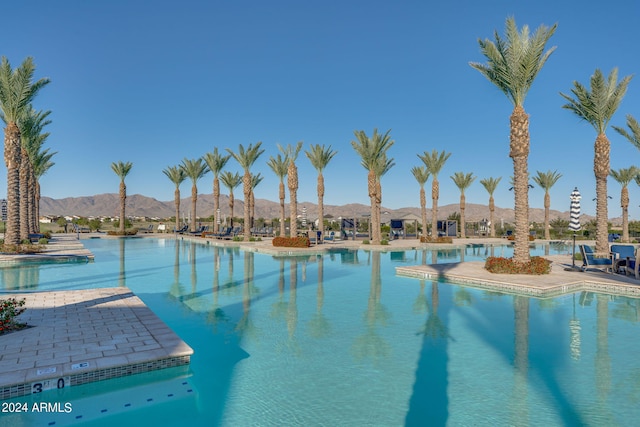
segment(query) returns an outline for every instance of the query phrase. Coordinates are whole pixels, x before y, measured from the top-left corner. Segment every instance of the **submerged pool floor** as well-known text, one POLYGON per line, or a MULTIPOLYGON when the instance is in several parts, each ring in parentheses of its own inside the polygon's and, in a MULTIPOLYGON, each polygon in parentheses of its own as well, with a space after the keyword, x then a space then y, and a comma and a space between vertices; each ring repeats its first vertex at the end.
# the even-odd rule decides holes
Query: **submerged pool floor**
POLYGON ((193 350, 183 341, 128 288, 103 288, 98 289, 75 291, 59 291, 15 294, 2 294, 3 298, 24 298, 26 311, 20 316, 20 321, 27 324, 28 328, 3 335, 0 344, 0 399, 6 399, 103 380, 188 364, 193 350))

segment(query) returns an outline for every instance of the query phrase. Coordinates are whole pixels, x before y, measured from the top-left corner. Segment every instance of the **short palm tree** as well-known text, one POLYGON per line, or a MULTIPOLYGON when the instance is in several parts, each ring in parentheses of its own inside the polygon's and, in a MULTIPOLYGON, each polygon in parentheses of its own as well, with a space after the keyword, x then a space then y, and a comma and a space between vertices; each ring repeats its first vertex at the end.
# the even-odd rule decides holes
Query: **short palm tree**
POLYGON ((220 209, 219 201, 220 193, 220 188, 219 177, 220 173, 226 165, 230 158, 230 155, 223 156, 219 152, 217 147, 215 147, 213 152, 204 154, 204 161, 206 162, 209 169, 214 174, 213 183, 214 215, 216 216, 213 229, 215 233, 219 232, 219 219, 218 217, 220 209))
POLYGON ((425 165, 421 166, 416 166, 411 169, 411 171, 416 180, 419 184, 420 188, 420 200, 421 212, 422 230, 423 236, 426 236, 427 227, 426 204, 426 195, 424 187, 430 176, 430 175, 425 165))
POLYGON ((267 164, 278 177, 279 179, 279 189, 280 211, 280 236, 285 236, 286 232, 285 223, 285 200, 286 194, 285 190, 284 179, 287 175, 289 162, 286 155, 283 157, 280 153, 275 157, 271 156, 267 164))
POLYGON ((378 133, 378 129, 374 129, 372 136, 368 137, 364 131, 353 131, 356 139, 351 141, 351 145, 361 158, 361 164, 368 172, 367 178, 368 192, 371 204, 371 221, 372 229, 371 244, 380 244, 381 240, 380 221, 380 207, 378 203, 382 196, 377 194, 380 187, 379 179, 384 169, 385 163, 387 163, 386 154, 388 150, 394 143, 390 136, 390 130, 383 134, 378 133))
POLYGON ((249 228, 250 219, 249 200, 251 193, 251 177, 250 168, 264 151, 261 147, 262 142, 258 142, 254 145, 250 143, 246 150, 242 144, 239 144, 238 152, 237 153, 227 148, 227 150, 232 157, 240 164, 244 171, 243 180, 244 206, 244 240, 247 241, 251 238, 251 233, 249 228))
POLYGON ((382 242, 382 236, 380 224, 381 222, 381 211, 382 195, 381 178, 395 165, 394 158, 388 158, 386 152, 378 158, 377 162, 374 166, 374 172, 376 180, 376 207, 375 212, 376 216, 374 220, 372 220, 372 226, 373 242, 382 242))
POLYGON ((544 172, 537 171, 537 175, 533 177, 533 181, 539 185, 545 192, 544 201, 545 215, 544 219, 545 239, 550 240, 549 214, 550 208, 550 197, 549 192, 553 185, 555 185, 562 176, 563 175, 555 171, 548 170, 550 171, 544 172))
POLYGON ((191 218, 190 231, 196 231, 197 216, 196 212, 197 194, 198 196, 197 181, 209 172, 208 166, 203 160, 202 158, 190 159, 184 158, 180 166, 184 171, 186 176, 190 178, 192 182, 191 201, 191 218))
POLYGON ((431 232, 433 237, 437 237, 437 210, 439 195, 439 186, 438 175, 451 154, 444 151, 440 153, 434 149, 430 154, 426 150, 422 155, 418 154, 417 156, 422 160, 427 170, 432 177, 432 217, 431 232))
POLYGON ((495 237, 494 215, 495 211, 495 206, 494 199, 493 195, 502 177, 495 178, 491 177, 490 178, 482 179, 480 182, 488 192, 490 197, 489 200, 489 205, 490 215, 489 219, 490 227, 490 236, 495 237))
POLYGON ((299 184, 297 168, 295 164, 296 161, 303 144, 300 140, 295 146, 288 144, 285 148, 278 143, 278 148, 282 154, 288 159, 287 184, 289 190, 290 200, 290 237, 297 237, 297 192, 299 184))
POLYGON ((120 235, 125 235, 126 210, 126 191, 125 178, 129 173, 133 165, 131 162, 126 162, 118 161, 111 164, 112 169, 120 179, 119 193, 120 205, 119 232, 120 235))
POLYGON ((615 67, 606 79, 598 68, 590 79, 591 91, 575 80, 571 92, 573 96, 561 93, 562 97, 569 102, 562 107, 574 112, 580 118, 592 125, 597 133, 594 149, 594 171, 596 182, 596 252, 609 252, 608 241, 608 230, 607 181, 610 171, 610 142, 606 135, 606 129, 612 117, 618 108, 626 92, 632 76, 625 76, 618 84, 618 71, 615 67))
POLYGON ((640 182, 640 169, 634 166, 627 168, 622 168, 618 170, 611 170, 610 174, 622 187, 620 200, 622 211, 622 226, 623 230, 622 237, 622 242, 629 242, 628 208, 630 200, 629 199, 628 185, 631 181, 636 180, 636 182, 640 182))
POLYGON ((338 152, 332 149, 330 144, 327 148, 326 146, 317 144, 316 145, 310 144, 310 150, 304 152, 309 160, 318 173, 317 180, 318 212, 318 229, 323 236, 324 232, 324 206, 323 202, 325 190, 324 183, 323 171, 331 160, 338 152))
POLYGON ((529 229, 528 213, 529 209, 528 194, 528 157, 530 149, 529 117, 524 108, 525 98, 536 77, 556 47, 551 48, 545 52, 545 46, 555 31, 557 26, 548 27, 541 25, 532 36, 526 24, 519 33, 514 17, 506 19, 506 39, 502 39, 495 31, 495 42, 488 40, 478 40, 481 51, 488 60, 488 64, 470 63, 473 68, 477 70, 502 91, 512 103, 514 108, 510 118, 510 150, 509 155, 513 161, 514 172, 515 214, 515 239, 513 260, 520 263, 529 262, 529 246, 528 241, 529 229))
POLYGON ((4 239, 7 245, 17 245, 21 242, 20 233, 20 180, 19 175, 21 159, 21 135, 18 122, 26 107, 30 105, 40 89, 49 83, 49 79, 43 78, 34 82, 33 77, 35 70, 35 65, 32 58, 26 58, 20 66, 13 70, 7 58, 3 56, 0 63, 0 103, 1 117, 5 124, 4 157, 7 170, 7 220, 4 239))
POLYGON ((184 181, 187 177, 185 171, 182 167, 178 166, 171 166, 164 169, 163 172, 175 186, 174 194, 175 216, 175 231, 179 230, 180 226, 179 220, 180 218, 180 205, 181 201, 180 192, 180 186, 184 181))
POLYGON ((451 178, 460 191, 460 238, 466 238, 465 210, 466 209, 465 190, 468 189, 475 179, 472 173, 455 172, 451 178))
POLYGON ((259 173, 257 174, 252 174, 251 179, 251 185, 250 208, 250 215, 251 219, 250 222, 250 226, 253 227, 255 222, 255 188, 263 181, 264 177, 259 173))
POLYGON ((230 226, 233 227, 234 209, 234 195, 233 190, 239 186, 243 181, 243 177, 238 173, 233 173, 229 171, 225 171, 220 174, 220 179, 224 186, 228 189, 229 193, 229 202, 228 200, 230 211, 230 226))

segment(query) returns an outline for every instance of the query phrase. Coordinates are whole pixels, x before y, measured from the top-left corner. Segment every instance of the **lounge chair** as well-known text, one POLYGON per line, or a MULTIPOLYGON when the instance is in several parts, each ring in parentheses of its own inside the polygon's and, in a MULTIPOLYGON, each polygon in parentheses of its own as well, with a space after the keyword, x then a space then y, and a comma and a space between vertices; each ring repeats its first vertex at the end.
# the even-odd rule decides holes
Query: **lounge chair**
POLYGON ((200 226, 194 231, 190 232, 190 234, 195 235, 201 235, 208 230, 209 226, 200 226))
POLYGON ((218 238, 216 239, 232 238, 232 232, 233 228, 231 227, 227 227, 220 232, 213 235, 213 237, 218 238))
POLYGON ((185 225, 181 228, 176 230, 175 228, 174 231, 174 232, 180 234, 182 234, 188 231, 188 225, 185 225))
POLYGON ((148 227, 144 228, 138 228, 138 232, 141 233, 153 233, 153 224, 150 224, 148 227))
POLYGON ((637 248, 633 258, 629 258, 626 260, 625 271, 626 275, 634 275, 636 279, 640 279, 640 262, 637 261, 639 256, 638 251, 640 251, 640 248, 637 248))
POLYGON ((330 232, 324 234, 324 242, 329 242, 333 243, 335 240, 335 233, 334 231, 330 231, 330 232))
POLYGON ((611 252, 613 265, 612 267, 614 272, 620 273, 623 266, 626 270, 629 265, 629 261, 634 260, 635 262, 635 254, 636 248, 632 245, 625 245, 615 244, 611 245, 610 252, 611 252))
POLYGON ((593 268, 605 271, 611 271, 613 267, 612 258, 610 254, 606 254, 606 258, 604 255, 596 254, 593 250, 590 245, 579 245, 583 260, 582 270, 585 271, 590 268, 593 268))

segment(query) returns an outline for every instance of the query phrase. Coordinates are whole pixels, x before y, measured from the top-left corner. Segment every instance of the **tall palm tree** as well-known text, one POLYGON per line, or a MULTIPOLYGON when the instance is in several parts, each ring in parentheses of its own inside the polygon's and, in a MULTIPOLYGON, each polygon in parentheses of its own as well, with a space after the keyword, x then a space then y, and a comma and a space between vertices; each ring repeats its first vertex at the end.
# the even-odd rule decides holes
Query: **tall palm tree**
POLYGON ((175 186, 174 196, 175 214, 175 228, 176 232, 180 227, 179 221, 180 217, 180 205, 181 201, 180 194, 180 186, 184 181, 187 177, 185 171, 182 167, 178 166, 171 166, 164 169, 163 172, 175 186))
POLYGON ((309 160, 318 173, 317 182, 318 210, 318 220, 319 224, 318 229, 323 236, 324 234, 324 206, 323 202, 325 190, 324 183, 323 171, 331 160, 338 152, 332 149, 330 144, 327 148, 326 146, 317 144, 310 144, 310 150, 304 152, 309 160))
POLYGON ((437 210, 439 195, 439 186, 438 175, 446 162, 451 155, 451 153, 447 153, 443 150, 440 154, 435 148, 430 154, 426 150, 422 155, 418 154, 417 156, 422 160, 429 173, 432 177, 432 218, 431 232, 433 237, 437 237, 437 210))
POLYGON ((280 153, 275 157, 271 156, 267 164, 278 177, 279 179, 279 189, 280 211, 280 236, 285 236, 286 231, 285 224, 285 197, 286 197, 284 181, 284 177, 287 176, 289 162, 286 155, 283 157, 280 153))
POLYGON ((533 181, 539 185, 545 192, 544 201, 545 215, 544 219, 545 239, 550 240, 549 214, 550 206, 550 198, 549 191, 557 182, 563 175, 555 171, 548 170, 550 171, 544 172, 537 171, 537 175, 533 177, 533 181))
POLYGON ((220 191, 219 175, 229 160, 231 156, 229 155, 224 156, 220 154, 217 147, 215 147, 213 152, 204 154, 204 160, 207 164, 210 171, 214 174, 213 183, 214 215, 216 216, 216 220, 214 222, 214 231, 215 233, 219 232, 219 218, 218 218, 220 207, 219 203, 220 191))
POLYGON ((430 174, 425 165, 421 166, 416 166, 411 169, 412 174, 420 185, 420 200, 421 212, 422 230, 423 236, 426 236, 427 227, 426 218, 426 195, 424 187, 430 176, 430 174))
POLYGON ((232 157, 237 161, 244 170, 243 181, 244 205, 244 240, 249 240, 251 236, 249 227, 250 219, 249 200, 251 193, 251 177, 250 168, 264 151, 264 149, 260 149, 262 142, 258 142, 254 145, 250 143, 246 150, 242 144, 239 144, 238 152, 237 153, 227 148, 227 150, 232 157))
POLYGON ((13 70, 7 58, 3 56, 0 62, 0 103, 1 117, 6 125, 4 132, 4 157, 7 170, 7 220, 5 232, 5 244, 12 245, 17 245, 21 242, 20 235, 20 224, 21 220, 19 208, 20 198, 20 179, 19 175, 21 159, 21 134, 18 125, 19 119, 25 109, 33 100, 41 88, 49 83, 49 78, 43 78, 34 82, 33 77, 35 70, 35 65, 31 57, 26 58, 20 66, 13 70))
POLYGON ((295 162, 304 142, 300 141, 294 146, 288 144, 285 148, 278 144, 278 148, 283 155, 288 159, 287 182, 287 185, 289 189, 290 199, 290 237, 297 237, 297 204, 298 176, 297 169, 295 162))
POLYGON ((36 111, 30 104, 23 112, 22 116, 19 121, 19 125, 21 133, 21 157, 22 159, 20 167, 20 209, 21 213, 20 230, 20 234, 21 240, 28 239, 28 235, 37 231, 38 225, 38 214, 36 204, 36 180, 34 168, 34 162, 42 146, 50 134, 47 132, 43 132, 45 126, 51 123, 47 118, 51 112, 49 111, 36 111))
POLYGON ((627 168, 622 168, 618 170, 611 170, 610 174, 622 187, 620 200, 622 211, 622 225, 623 229, 622 242, 629 242, 628 210, 629 204, 629 198, 628 185, 631 181, 636 180, 636 182, 640 182, 640 169, 634 166, 627 168))
POLYGON ((526 24, 519 33, 514 17, 509 17, 506 21, 506 39, 502 39, 495 31, 495 42, 488 39, 478 41, 482 53, 488 60, 487 64, 471 62, 470 65, 503 91, 514 107, 510 120, 510 156, 513 160, 515 188, 515 240, 513 260, 522 263, 529 261, 528 229, 529 224, 528 217, 529 204, 528 199, 528 157, 530 149, 529 117, 524 108, 525 98, 537 75, 555 49, 554 46, 545 52, 545 46, 557 27, 556 23, 551 28, 541 25, 532 36, 526 24))
POLYGON ((490 215, 489 219, 490 225, 490 236, 495 238, 494 214, 495 210, 495 206, 494 199, 493 195, 502 177, 495 178, 491 177, 490 178, 482 179, 480 182, 488 192, 490 197, 489 200, 489 205, 490 215))
POLYGON ((229 202, 228 200, 230 211, 230 226, 233 227, 234 209, 234 204, 235 202, 233 190, 239 186, 243 181, 243 177, 238 173, 233 173, 229 171, 225 171, 220 174, 220 179, 224 186, 228 189, 229 193, 229 202))
POLYGON ((254 196, 255 188, 263 181, 264 177, 259 173, 257 174, 252 174, 251 179, 251 184, 250 207, 250 215, 251 219, 250 222, 250 226, 253 227, 255 220, 255 194, 254 196))
POLYGON ((126 162, 118 161, 111 164, 112 169, 120 179, 119 193, 120 205, 120 209, 119 234, 124 236, 125 232, 126 212, 125 213, 126 205, 126 191, 125 178, 129 173, 133 165, 131 162, 126 162))
POLYGON ((607 181, 610 171, 610 142, 606 135, 606 129, 612 117, 618 108, 626 92, 632 76, 625 76, 618 84, 618 71, 615 67, 606 79, 601 70, 596 69, 590 80, 591 91, 575 80, 571 92, 573 97, 564 93, 559 94, 569 102, 562 107, 574 112, 580 118, 592 125, 597 133, 594 149, 594 172, 596 180, 596 251, 601 253, 608 252, 608 228, 607 181))
POLYGON ((473 176, 473 173, 456 172, 451 178, 460 191, 460 234, 460 238, 466 238, 465 213, 466 204, 465 197, 465 190, 472 184, 476 177, 473 176))
POLYGON ((35 222, 34 227, 35 232, 39 232, 39 205, 41 197, 40 179, 49 169, 55 165, 55 163, 51 161, 52 157, 58 152, 49 152, 48 148, 43 150, 39 150, 34 156, 32 161, 35 179, 35 198, 34 205, 35 209, 34 218, 35 222))
POLYGON ((381 178, 395 165, 394 158, 388 158, 386 153, 385 153, 378 158, 377 162, 374 166, 374 172, 376 180, 376 202, 375 217, 372 221, 372 226, 373 242, 381 242, 382 238, 380 223, 381 223, 381 211, 382 195, 381 178))
POLYGON ((394 143, 390 136, 390 130, 383 134, 379 134, 377 129, 374 129, 373 134, 370 139, 363 130, 353 132, 357 140, 351 140, 351 145, 361 158, 361 164, 368 172, 367 180, 368 188, 368 194, 371 202, 372 244, 380 244, 381 236, 379 214, 380 211, 378 201, 382 196, 378 197, 379 181, 380 174, 376 174, 376 170, 381 173, 386 162, 386 152, 394 143), (385 157, 385 162, 380 160, 385 157))
POLYGON ((184 171, 186 176, 190 178, 192 182, 191 201, 191 218, 190 231, 196 231, 196 220, 197 216, 196 211, 197 196, 198 192, 197 187, 197 181, 209 172, 208 166, 203 160, 202 158, 190 159, 184 158, 180 166, 184 171))

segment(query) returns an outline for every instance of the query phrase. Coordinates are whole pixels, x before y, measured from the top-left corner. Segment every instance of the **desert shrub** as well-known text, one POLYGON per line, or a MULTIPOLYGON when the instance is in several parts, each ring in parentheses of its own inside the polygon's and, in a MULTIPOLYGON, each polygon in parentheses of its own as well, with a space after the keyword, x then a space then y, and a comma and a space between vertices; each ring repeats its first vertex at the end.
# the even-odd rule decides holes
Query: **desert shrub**
POLYGON ((25 299, 17 300, 14 298, 5 299, 0 300, 0 335, 14 330, 23 329, 26 325, 21 323, 16 322, 15 318, 24 312, 27 309, 22 308, 25 304, 25 299))
POLYGON ((382 245, 389 245, 389 241, 385 239, 382 239, 380 243, 382 245))
POLYGON ((48 244, 48 239, 45 237, 43 237, 38 240, 38 243, 44 245, 44 244, 48 244))
POLYGON ((113 236, 129 236, 136 235, 138 231, 137 229, 128 229, 124 231, 124 234, 120 233, 119 230, 109 230, 107 233, 108 235, 113 236))
POLYGON ((282 247, 297 247, 299 248, 310 247, 310 241, 308 237, 275 237, 272 241, 273 246, 282 247))
POLYGON ((370 241, 366 239, 365 240, 364 239, 362 243, 364 244, 368 244, 366 245, 370 244, 370 241))
POLYGON ((421 236, 420 241, 422 243, 445 243, 449 244, 453 243, 453 241, 452 237, 444 236, 442 236, 434 238, 431 236, 421 236))
POLYGON ((485 263, 485 269, 491 273, 506 274, 523 274, 536 275, 549 274, 551 270, 551 261, 541 257, 531 257, 528 263, 517 263, 512 258, 496 257, 488 257, 485 263))

